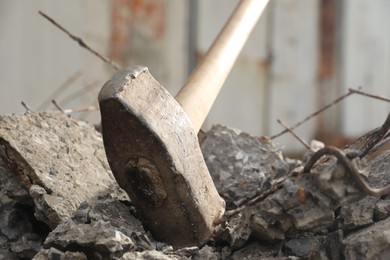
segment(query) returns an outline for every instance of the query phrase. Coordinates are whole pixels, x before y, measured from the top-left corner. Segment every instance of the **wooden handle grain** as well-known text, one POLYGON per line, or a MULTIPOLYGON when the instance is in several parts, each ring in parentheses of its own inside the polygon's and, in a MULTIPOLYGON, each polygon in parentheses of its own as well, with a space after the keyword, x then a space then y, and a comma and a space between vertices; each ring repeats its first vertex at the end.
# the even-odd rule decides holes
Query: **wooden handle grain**
POLYGON ((215 100, 231 69, 237 57, 245 43, 258 19, 263 12, 269 0, 242 0, 238 5, 204 57, 199 64, 190 75, 187 81, 175 97, 191 120, 194 126, 195 131, 198 132, 201 127, 215 100))

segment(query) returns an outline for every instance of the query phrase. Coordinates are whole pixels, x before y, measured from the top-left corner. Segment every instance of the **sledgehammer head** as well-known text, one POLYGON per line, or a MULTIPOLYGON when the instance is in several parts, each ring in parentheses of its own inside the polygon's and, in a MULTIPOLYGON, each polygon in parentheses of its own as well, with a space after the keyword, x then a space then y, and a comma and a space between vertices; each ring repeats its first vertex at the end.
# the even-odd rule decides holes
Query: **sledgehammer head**
POLYGON ((197 135, 194 131, 189 119, 181 107, 169 93, 151 76, 146 67, 137 66, 125 69, 120 71, 104 85, 100 92, 99 97, 104 145, 110 167, 119 185, 124 189, 143 216, 142 220, 144 224, 152 233, 156 239, 166 242, 176 247, 182 247, 201 244, 211 236, 214 229, 214 224, 224 212, 224 202, 218 194, 205 164, 198 142, 197 135))

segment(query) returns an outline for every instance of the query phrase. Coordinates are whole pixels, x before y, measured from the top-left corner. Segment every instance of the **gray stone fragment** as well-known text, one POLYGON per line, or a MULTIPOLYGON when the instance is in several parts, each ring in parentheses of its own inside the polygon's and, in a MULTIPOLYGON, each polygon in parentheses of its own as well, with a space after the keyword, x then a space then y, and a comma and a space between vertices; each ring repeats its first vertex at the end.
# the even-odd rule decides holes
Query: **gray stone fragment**
POLYGON ((333 232, 328 233, 323 244, 324 249, 328 258, 333 260, 337 260, 341 259, 343 233, 342 230, 338 230, 333 232))
POLYGON ((302 258, 313 258, 317 256, 319 251, 320 246, 320 242, 314 239, 315 238, 308 239, 310 238, 306 238, 304 239, 292 239, 288 241, 284 244, 284 248, 287 255, 293 255, 302 258))
POLYGON ((10 250, 4 249, 6 250, 0 249, 0 259, 9 260, 18 260, 20 259, 17 254, 9 251, 10 250))
POLYGON ((106 258, 120 257, 124 252, 134 250, 136 246, 130 237, 117 230, 108 222, 101 221, 93 222, 90 224, 77 224, 70 220, 58 226, 49 234, 44 244, 45 249, 46 248, 54 247, 63 251, 71 251, 75 248, 87 255, 88 258, 92 257, 95 258, 101 257, 106 258))
POLYGON ((216 252, 213 248, 206 245, 207 246, 202 247, 199 251, 192 259, 195 260, 201 260, 205 259, 212 260, 219 260, 221 257, 220 253, 216 252))
POLYGON ((116 199, 109 197, 100 198, 90 205, 86 202, 82 203, 77 211, 73 213, 72 220, 77 224, 87 224, 100 221, 109 222, 112 226, 112 230, 117 230, 121 232, 132 239, 137 251, 151 250, 156 248, 156 243, 146 234, 140 221, 131 214, 128 206, 116 199))
POLYGON ((354 232, 349 235, 343 240, 344 250, 344 255, 345 259, 390 259, 390 218, 380 221, 358 231, 354 232))
POLYGON ((25 233, 18 240, 10 243, 10 250, 13 252, 17 253, 18 257, 21 258, 27 258, 31 259, 41 248, 42 243, 41 241, 41 237, 38 235, 34 233, 25 233))
POLYGON ((22 237, 24 233, 29 233, 33 231, 33 227, 29 219, 28 215, 23 208, 19 205, 15 203, 10 203, 5 205, 1 205, 0 210, 0 234, 4 235, 8 240, 14 241, 22 237))
POLYGON ((239 250, 236 251, 230 256, 226 259, 232 260, 251 259, 276 259, 277 253, 278 255, 278 250, 271 248, 273 247, 268 247, 257 242, 253 242, 239 250))
POLYGON ((128 252, 122 255, 123 256, 118 259, 123 260, 135 260, 133 259, 142 260, 179 260, 184 259, 184 258, 174 255, 167 255, 159 251, 153 250, 152 251, 136 252, 128 252))
POLYGON ((338 218, 339 223, 339 227, 345 230, 354 229, 358 227, 373 223, 374 219, 374 212, 376 204, 379 198, 371 196, 362 199, 358 201, 347 204, 342 205, 338 218))
POLYGON ((30 198, 29 197, 28 191, 22 188, 21 183, 17 176, 11 172, 10 171, 8 167, 6 162, 0 157, 0 193, 3 197, 0 201, 1 202, 5 203, 7 201, 5 200, 10 201, 10 199, 15 200, 21 203, 30 203, 32 202, 30 198))
POLYGON ((390 199, 383 199, 385 200, 380 200, 376 203, 374 213, 374 218, 376 221, 385 219, 386 218, 389 216, 390 216, 390 199))
POLYGON ((17 178, 17 183, 2 171, 0 171, 0 179, 4 179, 13 184, 2 185, 2 190, 6 191, 9 197, 19 197, 27 195, 22 190, 29 190, 37 185, 44 189, 47 193, 31 191, 36 207, 36 217, 53 228, 71 216, 81 202, 95 200, 99 195, 118 192, 117 185, 110 171, 105 155, 101 135, 91 126, 85 123, 74 120, 60 113, 28 113, 24 115, 0 116, 0 156, 5 163, 11 166, 9 172, 17 178))
POLYGON ((52 248, 41 250, 38 254, 34 256, 33 260, 58 260, 56 259, 63 260, 87 260, 87 256, 84 253, 80 252, 75 252, 69 251, 63 252, 57 249, 52 247, 52 248))
POLYGON ((24 205, 12 200, 5 204, 0 204, 0 259, 17 259, 26 258, 30 259, 40 250, 44 237, 48 232, 44 226, 38 227, 38 224, 33 221, 32 205, 24 205), (40 230, 41 234, 34 233, 34 230, 40 230))
POLYGON ((240 248, 245 245, 249 238, 252 232, 250 225, 251 222, 249 218, 250 217, 250 212, 244 211, 244 214, 240 214, 239 214, 232 218, 226 223, 223 228, 221 227, 217 228, 216 233, 215 231, 216 236, 230 244, 231 249, 236 250, 234 249, 240 248), (245 214, 247 212, 249 214, 245 214))
POLYGON ((227 202, 227 208, 233 208, 239 205, 244 201, 267 189, 271 186, 273 180, 286 174, 288 170, 288 165, 283 160, 280 152, 269 140, 251 136, 249 134, 228 128, 220 125, 216 125, 208 132, 204 141, 202 142, 201 147, 206 163, 217 189, 221 195, 227 202))
POLYGON ((190 246, 192 247, 187 247, 181 248, 175 251, 175 254, 181 256, 186 257, 190 257, 198 253, 199 251, 199 247, 195 246, 190 246))

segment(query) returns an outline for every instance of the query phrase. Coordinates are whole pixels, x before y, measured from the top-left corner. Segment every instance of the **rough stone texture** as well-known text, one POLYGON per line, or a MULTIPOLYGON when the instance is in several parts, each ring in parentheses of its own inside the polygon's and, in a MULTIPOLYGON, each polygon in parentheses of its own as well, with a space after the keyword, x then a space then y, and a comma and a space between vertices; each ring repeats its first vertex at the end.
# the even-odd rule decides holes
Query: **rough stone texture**
POLYGON ((384 200, 380 200, 376 203, 374 212, 374 216, 375 220, 382 220, 386 218, 390 215, 390 199, 386 199, 384 200))
POLYGON ((21 187, 21 183, 17 176, 11 173, 5 161, 0 157, 0 200, 1 204, 5 204, 7 202, 14 200, 18 201, 22 203, 33 203, 29 196, 29 192, 21 187))
POLYGON ((35 222, 33 220, 33 206, 29 205, 21 204, 17 202, 11 201, 0 206, 0 259, 6 259, 31 258, 39 251, 44 238, 41 236, 46 236, 48 231, 44 231, 45 227, 40 226, 35 222), (36 232, 42 232, 39 234, 36 232))
POLYGON ((0 116, 0 154, 3 161, 7 164, 12 176, 6 173, 1 178, 7 178, 5 182, 1 182, 2 189, 11 198, 15 197, 21 200, 26 194, 15 186, 19 185, 25 190, 30 192, 30 196, 34 199, 36 210, 35 214, 38 219, 48 224, 52 229, 72 215, 82 201, 90 201, 95 199, 100 195, 112 192, 112 187, 117 185, 111 173, 105 156, 100 134, 91 126, 85 123, 74 120, 60 113, 31 113, 24 115, 0 116), (15 177, 19 179, 19 183, 14 182, 15 177))
POLYGON ((45 249, 40 251, 39 253, 34 256, 33 260, 44 260, 51 259, 70 260, 87 260, 87 256, 84 253, 80 252, 72 252, 66 251, 68 252, 63 252, 55 248, 48 248, 50 249, 45 249))
POLYGON ((29 113, 25 115, 0 116, 0 192, 1 196, 0 219, 0 256, 8 259, 24 257, 31 258, 38 252, 48 232, 59 224, 67 220, 77 208, 81 202, 98 200, 100 196, 109 194, 113 197, 126 200, 126 194, 120 190, 113 177, 107 164, 100 134, 91 126, 85 123, 76 121, 64 115, 57 113, 29 113))
POLYGON ((348 204, 342 206, 338 217, 339 223, 339 227, 344 230, 354 229, 358 227, 373 223, 374 219, 374 212, 376 204, 380 199, 376 197, 370 196, 362 199, 356 202, 348 204))
POLYGON ((318 257, 318 253, 320 248, 320 242, 315 239, 311 238, 307 238, 305 239, 292 239, 288 241, 284 244, 284 250, 287 255, 293 255, 302 258, 309 258, 311 259, 315 257, 318 257))
POLYGON ((118 259, 123 260, 131 260, 135 259, 140 260, 177 260, 184 259, 179 256, 171 255, 167 255, 162 252, 161 252, 153 250, 152 251, 136 252, 128 252, 124 254, 121 258, 118 259))
POLYGON ((345 259, 390 259, 390 218, 387 218, 368 227, 364 228, 349 235, 342 241, 345 247, 344 251, 345 259))
POLYGON ((61 250, 62 251, 75 251, 73 250, 81 251, 91 259, 111 259, 122 255, 122 251, 129 251, 135 249, 135 244, 133 240, 119 231, 114 229, 112 225, 108 222, 100 221, 93 222, 90 224, 76 224, 70 220, 60 225, 50 233, 43 246, 47 248, 53 247, 61 250))
MULTIPOLYGON (((344 254, 340 246, 343 235, 342 231, 348 231, 374 223, 374 209, 381 210, 382 217, 387 214, 385 207, 377 204, 380 200, 376 197, 366 196, 357 189, 351 176, 337 162, 335 158, 330 157, 313 168, 310 173, 298 174, 288 177, 283 183, 281 188, 253 206, 247 208, 240 214, 229 220, 217 233, 219 238, 227 242, 233 250, 242 247, 252 238, 271 244, 284 242, 285 254, 300 257, 331 257, 335 259, 344 254), (301 238, 301 233, 314 232, 308 238, 301 238), (328 230, 333 231, 327 234, 328 230)), ((237 163, 237 157, 233 156, 244 154, 249 158, 254 146, 259 149, 260 144, 258 139, 219 126, 211 130, 211 138, 208 134, 204 142, 208 140, 211 144, 202 143, 203 152, 213 177, 219 190, 227 200, 242 201, 249 197, 244 189, 240 191, 239 185, 224 185, 224 181, 229 184, 231 179, 236 184, 241 180, 241 176, 247 164, 237 163), (246 151, 240 151, 237 147, 237 139, 247 145, 241 147, 246 151), (219 154, 218 160, 215 154, 219 154)), ((388 174, 382 165, 389 165, 390 157, 386 154, 380 158, 367 162, 355 160, 356 166, 366 175, 372 187, 380 187, 389 183, 388 174)), ((272 158, 266 168, 257 172, 270 172, 269 183, 273 183, 278 175, 271 171, 273 161, 272 158)), ((252 179, 260 188, 265 179, 252 179)), ((268 146, 266 154, 274 150, 268 146)))
POLYGON ((44 254, 49 249, 53 248, 65 253, 71 252, 76 250, 93 259, 101 257, 104 259, 119 257, 127 251, 133 251, 154 250, 156 247, 156 242, 145 233, 140 221, 131 214, 128 206, 121 202, 108 196, 106 196, 96 201, 91 205, 86 202, 82 203, 77 211, 73 213, 72 218, 66 222, 61 224, 49 234, 43 246, 44 249, 40 253, 44 254))
POLYGON ((272 143, 265 139, 254 137, 246 133, 231 129, 220 125, 215 125, 207 134, 207 136, 201 145, 201 147, 206 163, 217 189, 221 195, 227 202, 227 208, 233 208, 239 206, 244 201, 269 188, 274 180, 288 173, 288 164, 283 160, 279 149, 275 147, 272 143))
MULTIPOLYGON (((278 249, 276 249, 272 247, 263 245, 258 242, 252 242, 245 247, 236 251, 228 257, 226 258, 230 260, 252 259, 284 259, 281 257, 282 258, 277 258, 278 254, 278 249)), ((288 258, 291 259, 295 259, 293 258, 288 258)), ((287 257, 284 258, 287 259, 287 257)))
MULTIPOLYGON (((92 127, 56 113, 47 113, 0 117, 0 259, 37 259, 246 259, 297 259, 306 258, 329 259, 390 259, 390 196, 376 197, 365 196, 356 188, 353 180, 333 158, 321 161, 309 174, 298 174, 287 177, 280 188, 256 204, 247 208, 217 228, 214 242, 202 247, 188 247, 176 250, 170 245, 157 241, 143 228, 131 203, 112 178, 106 162, 100 136, 92 127)), ((299 161, 287 162, 272 143, 220 126, 208 133, 202 146, 206 159, 218 186, 232 207, 265 190, 288 173, 292 165, 299 166, 299 161)), ((390 154, 388 150, 370 161, 361 161, 362 172, 373 187, 380 187, 389 184, 390 154)))

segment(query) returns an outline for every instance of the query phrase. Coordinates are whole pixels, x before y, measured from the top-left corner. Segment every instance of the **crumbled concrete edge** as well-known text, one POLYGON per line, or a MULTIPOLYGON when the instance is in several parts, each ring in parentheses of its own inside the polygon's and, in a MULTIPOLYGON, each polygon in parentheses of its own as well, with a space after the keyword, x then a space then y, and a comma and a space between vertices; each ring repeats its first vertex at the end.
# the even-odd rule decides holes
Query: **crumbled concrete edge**
MULTIPOLYGON (((53 229, 59 224, 69 218, 82 201, 90 201, 109 192, 114 196, 122 196, 120 190, 116 188, 117 185, 106 160, 101 135, 91 126, 85 123, 74 120, 60 113, 30 113, 25 115, 0 116, 0 155, 3 161, 7 164, 14 179, 18 179, 22 188, 29 193, 36 206, 36 219, 43 221, 53 229)), ((26 197, 11 191, 10 185, 2 184, 2 189, 7 191, 7 195, 23 203, 26 197)), ((9 180, 10 184, 16 181, 9 180)))
MULTIPOLYGON (((387 257, 390 249, 388 241, 390 202, 389 196, 380 198, 364 196, 355 186, 348 174, 332 159, 314 168, 310 174, 300 174, 288 177, 281 188, 258 203, 246 209, 216 230, 215 240, 204 246, 175 249, 171 246, 154 240, 133 215, 134 210, 126 195, 119 188, 111 174, 105 158, 101 137, 91 126, 57 113, 32 113, 32 114, 0 117, 0 197, 2 204, 0 208, 0 256, 9 259, 20 257, 39 259, 135 259, 240 259, 244 258, 277 259, 292 259, 316 257, 323 259, 339 259, 343 257, 387 257), (38 223, 40 229, 44 232, 36 232, 38 223), (17 223, 17 227, 9 223, 17 223)), ((300 162, 286 160, 279 149, 268 140, 251 136, 219 125, 208 132, 202 146, 204 156, 217 187, 232 209, 249 198, 266 190, 286 176, 300 162)), ((375 161, 366 176, 373 187, 388 184, 387 171, 390 161, 390 153, 386 153, 375 161)))
MULTIPOLYGON (((310 173, 296 174, 288 177, 283 183, 282 187, 256 204, 247 208, 217 229, 217 237, 228 243, 233 250, 244 247, 252 238, 267 244, 279 245, 281 251, 286 255, 301 257, 319 257, 336 258, 346 253, 345 248, 341 246, 345 234, 387 218, 389 214, 389 197, 382 198, 364 195, 361 191, 357 189, 353 179, 338 162, 335 158, 330 157, 312 169, 310 173)), ((229 205, 245 200, 249 197, 246 189, 240 190, 239 185, 245 177, 246 168, 255 165, 253 172, 264 174, 261 176, 271 176, 268 183, 273 184, 281 176, 286 176, 287 171, 276 174, 274 170, 283 163, 270 159, 266 165, 260 163, 262 157, 283 159, 275 148, 265 141, 259 141, 259 139, 225 127, 216 125, 208 134, 202 145, 204 156, 217 187, 224 187, 220 190, 229 205), (246 157, 245 165, 236 162, 246 157)), ((390 183, 385 170, 390 167, 390 151, 373 162, 371 167, 364 169, 371 186, 380 187, 390 183)), ((254 181, 258 186, 258 192, 263 192, 260 188, 264 182, 264 178, 260 178, 254 181)), ((379 229, 373 232, 381 232, 379 229)))

